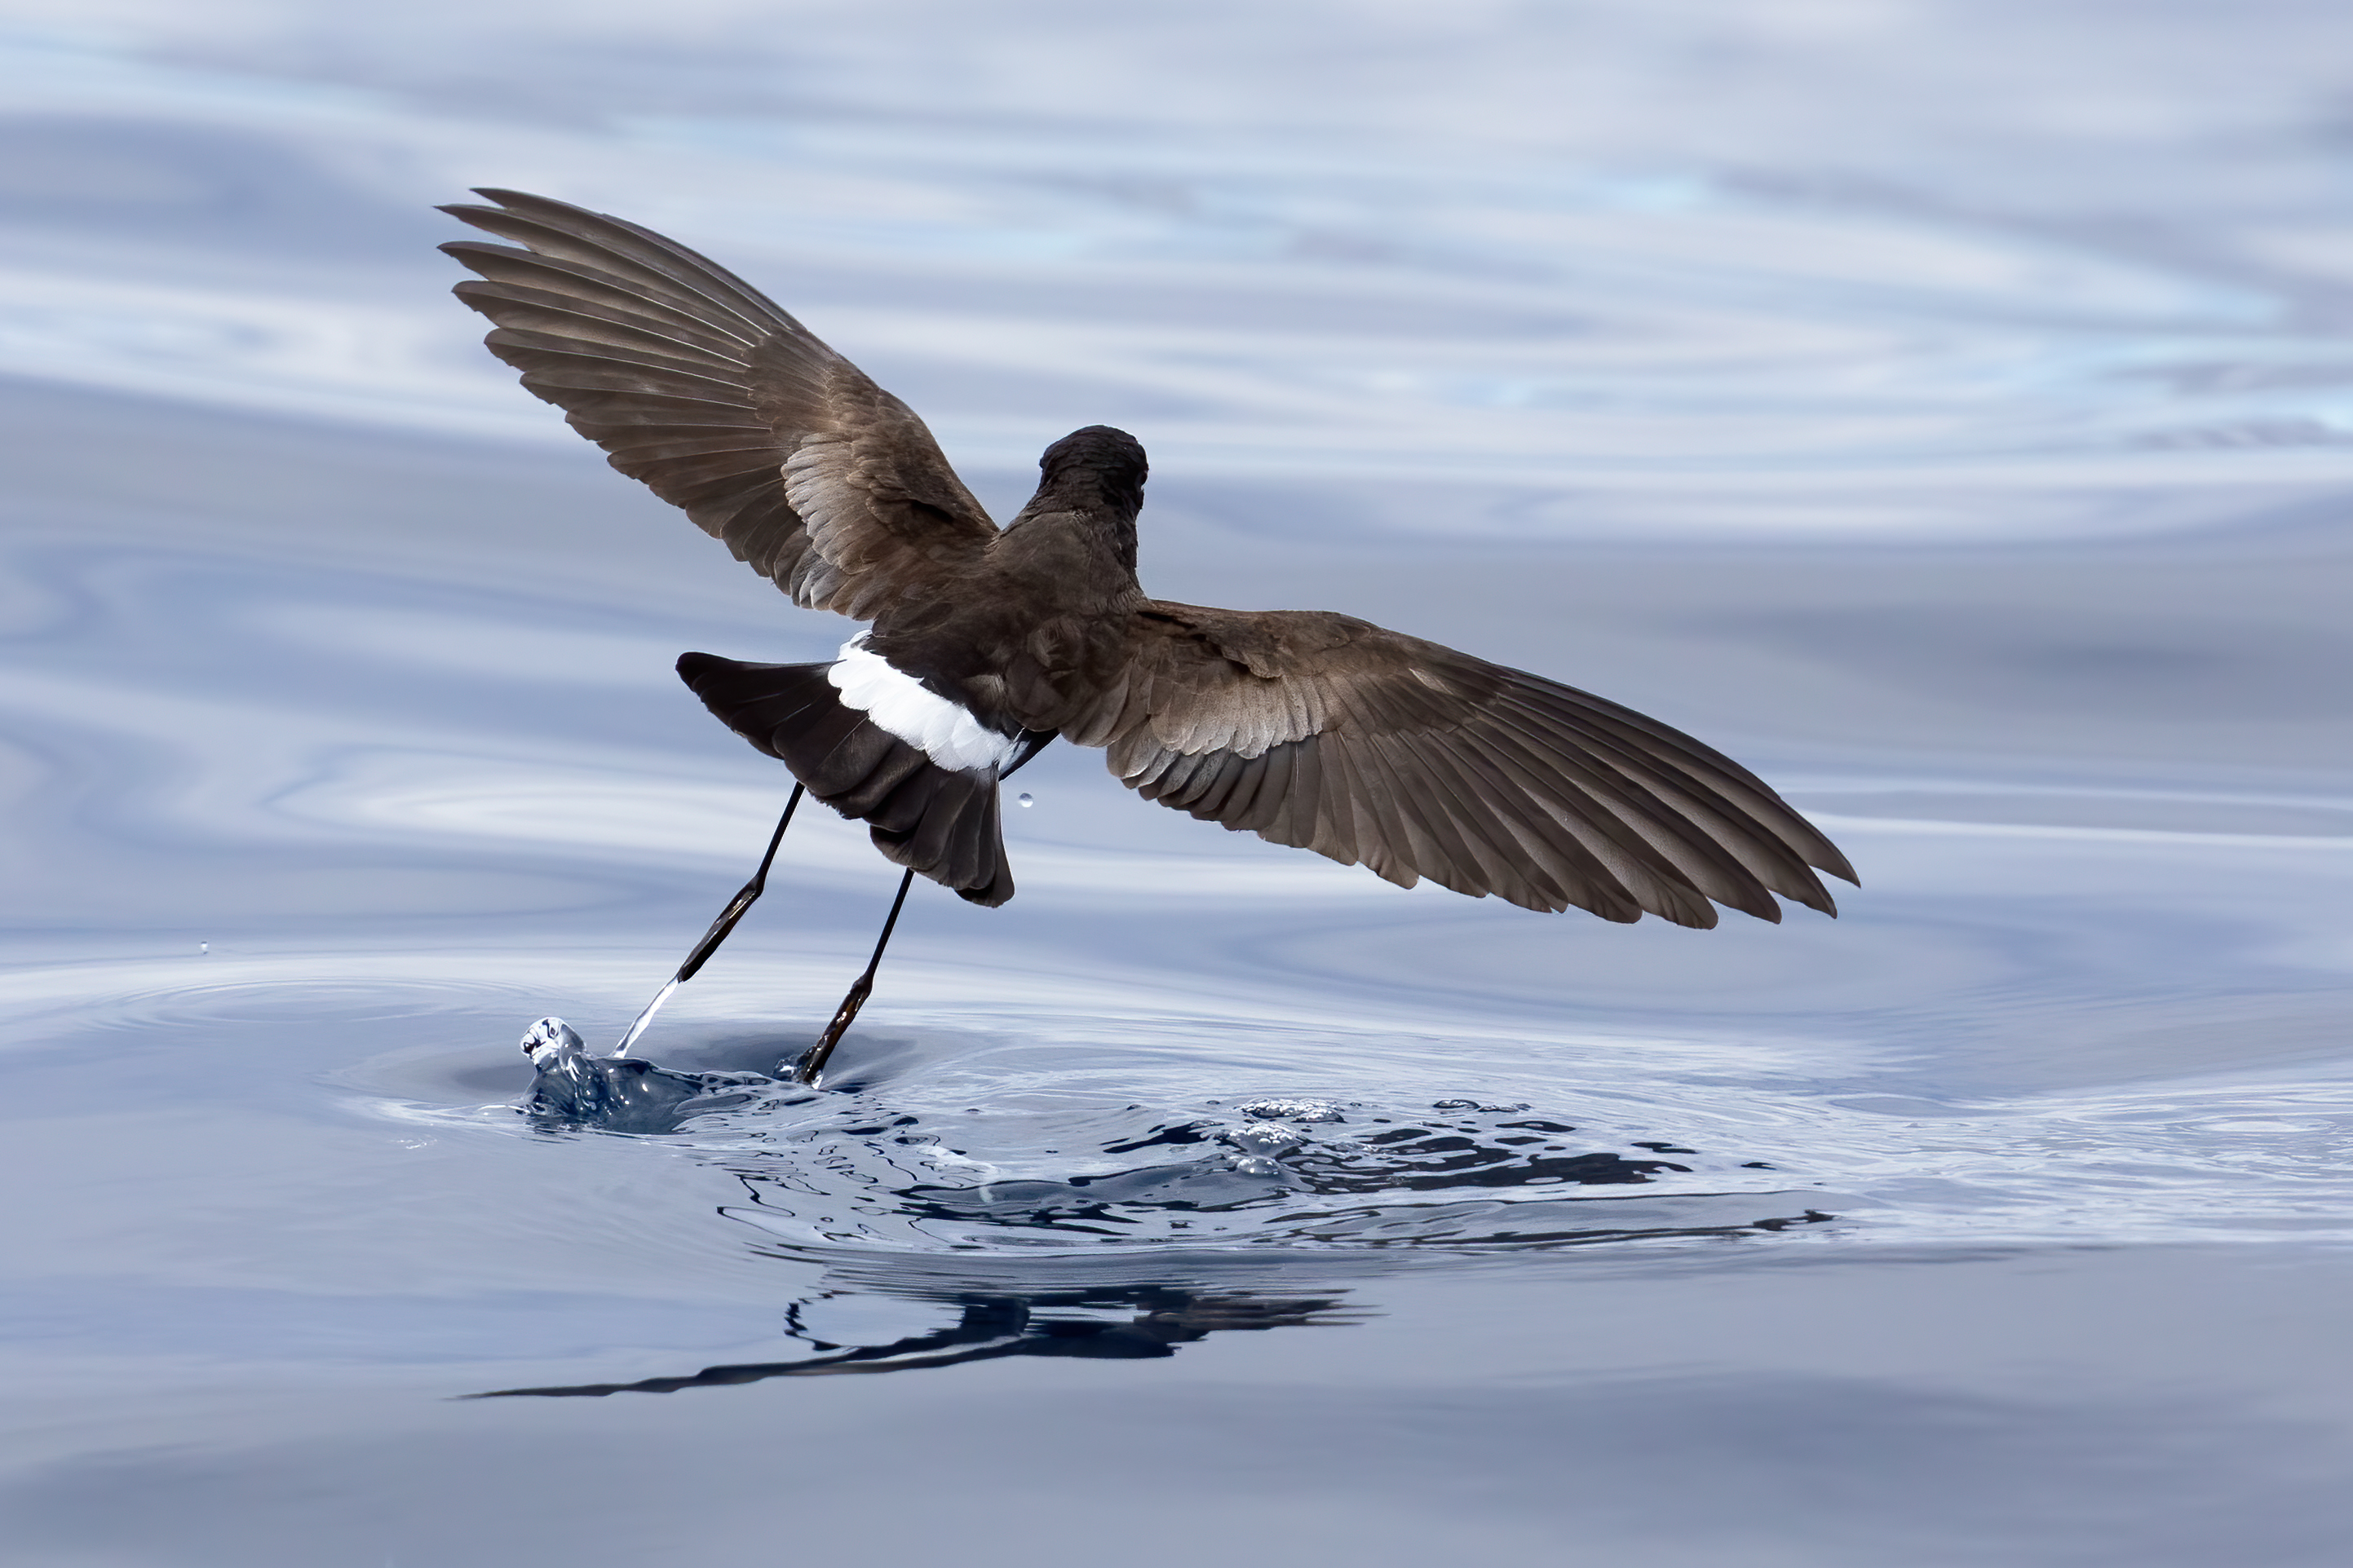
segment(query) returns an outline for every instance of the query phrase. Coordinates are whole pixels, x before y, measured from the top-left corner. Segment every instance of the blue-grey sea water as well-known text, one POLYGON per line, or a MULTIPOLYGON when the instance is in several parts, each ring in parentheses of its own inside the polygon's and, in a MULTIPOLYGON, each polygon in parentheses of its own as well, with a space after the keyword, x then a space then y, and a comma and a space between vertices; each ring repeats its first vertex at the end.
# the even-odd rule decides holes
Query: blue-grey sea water
MULTIPOLYGON (((0 0, 0 1152, 8 1197, 0 1315, 0 1560, 50 1568, 825 1563, 1637 1563, 1660 1568, 2335 1568, 2353 1551, 2353 12, 2316 1, 1883 0, 873 4, 0 0), (550 1013, 608 1047, 755 862, 788 781, 711 719, 670 672, 679 651, 814 660, 855 629, 790 603, 602 459, 483 352, 432 207, 479 184, 543 192, 651 224, 739 270, 914 406, 1001 518, 1064 431, 1113 423, 1150 449, 1145 583, 1181 601, 1343 610, 1610 695, 1730 751, 1825 826, 1862 873, 1839 918, 1622 927, 1389 885, 1135 800, 1085 751, 1050 748, 1005 813, 1020 896, 991 912, 921 884, 827 1092, 684 1078, 599 1125, 530 1109, 522 1031, 550 1013)), ((809 1043, 862 962, 897 879, 855 829, 810 808, 787 837, 766 898, 639 1047, 672 1073, 764 1073, 809 1043)))

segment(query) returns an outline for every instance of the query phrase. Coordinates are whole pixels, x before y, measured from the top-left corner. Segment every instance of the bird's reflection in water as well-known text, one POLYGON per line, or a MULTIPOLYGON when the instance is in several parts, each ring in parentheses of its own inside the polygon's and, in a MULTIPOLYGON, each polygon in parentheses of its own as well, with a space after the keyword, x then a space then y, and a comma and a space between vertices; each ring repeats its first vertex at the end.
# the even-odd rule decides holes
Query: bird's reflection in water
POLYGON ((1134 1285, 1024 1292, 974 1290, 951 1299, 961 1315, 955 1324, 880 1344, 848 1348, 827 1345, 800 1329, 801 1303, 786 1312, 795 1332, 832 1352, 790 1360, 707 1367, 691 1374, 621 1382, 496 1390, 466 1398, 599 1396, 619 1393, 669 1393, 689 1388, 741 1384, 774 1378, 932 1369, 1015 1357, 1128 1360, 1163 1358, 1217 1331, 1345 1324, 1365 1315, 1344 1308, 1338 1292, 1320 1297, 1278 1297, 1199 1290, 1167 1285, 1134 1285))
MULTIPOLYGON (((1105 1360, 1158 1359, 1219 1331, 1349 1325, 1373 1315, 1373 1308, 1347 1304, 1348 1288, 1323 1282, 1335 1273, 1388 1272, 1368 1257, 1262 1259, 1248 1267, 1202 1251, 1188 1255, 1222 1286, 1083 1277, 1101 1266, 1074 1258, 944 1259, 906 1256, 847 1267, 837 1251, 796 1245, 765 1245, 754 1250, 786 1261, 832 1263, 835 1287, 796 1302, 785 1314, 788 1331, 822 1353, 786 1360, 709 1366, 686 1375, 494 1390, 464 1398, 589 1396, 742 1384, 775 1378, 920 1370, 1018 1357, 1105 1360), (805 1314, 815 1302, 922 1302, 955 1311, 955 1323, 873 1343, 846 1346, 810 1331, 805 1314), (1048 1272, 1061 1275, 1050 1285, 1037 1280, 1048 1272), (1255 1275, 1261 1285, 1245 1284, 1238 1274, 1255 1275)), ((1681 1222, 1594 1226, 1554 1237, 1522 1229, 1514 1239, 1540 1247, 1630 1240, 1725 1239, 1826 1222, 1832 1217, 1817 1210, 1757 1217, 1749 1210, 1677 1208, 1681 1222)))

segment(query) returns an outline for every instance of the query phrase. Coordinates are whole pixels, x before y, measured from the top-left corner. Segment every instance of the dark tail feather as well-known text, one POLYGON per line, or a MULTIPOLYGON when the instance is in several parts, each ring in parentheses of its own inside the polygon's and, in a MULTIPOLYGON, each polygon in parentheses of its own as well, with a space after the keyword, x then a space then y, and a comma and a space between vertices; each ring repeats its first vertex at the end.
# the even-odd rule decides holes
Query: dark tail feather
POLYGON ((813 795, 846 816, 869 823, 871 840, 887 858, 949 888, 969 901, 991 907, 1007 902, 1016 890, 1001 839, 997 768, 968 772, 946 769, 843 704, 827 676, 828 663, 786 665, 744 663, 691 651, 678 659, 678 673, 714 715, 762 752, 785 763, 813 795))

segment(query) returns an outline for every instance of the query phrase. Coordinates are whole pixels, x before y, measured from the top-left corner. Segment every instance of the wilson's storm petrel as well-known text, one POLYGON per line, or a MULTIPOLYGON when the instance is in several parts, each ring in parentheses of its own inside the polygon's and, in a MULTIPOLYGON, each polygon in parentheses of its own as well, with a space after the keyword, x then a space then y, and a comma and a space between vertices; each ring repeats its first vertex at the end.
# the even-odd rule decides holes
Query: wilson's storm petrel
MULTIPOLYGON (((919 416, 754 289, 703 258, 639 226, 536 195, 484 189, 491 205, 442 209, 513 245, 457 242, 442 247, 478 274, 455 292, 496 324, 486 344, 610 458, 804 605, 871 623, 829 663, 769 666, 688 652, 677 669, 711 711, 843 816, 865 822, 883 855, 916 873, 991 907, 1015 891, 1000 834, 997 783, 1053 738, 1106 750, 1111 772, 1145 798, 1412 885, 1420 879, 1535 910, 1714 926, 1716 903, 1777 921, 1776 894, 1834 915, 1817 869, 1853 881, 1843 855, 1755 775, 1690 736, 1601 698, 1339 614, 1221 610, 1149 598, 1135 576, 1145 453, 1124 431, 1091 426, 1046 448, 1038 492, 1001 531, 959 479, 919 416)), ((766 860, 671 983, 691 975, 760 890, 766 860)), ((872 964, 801 1072, 811 1079, 872 981, 872 964)))

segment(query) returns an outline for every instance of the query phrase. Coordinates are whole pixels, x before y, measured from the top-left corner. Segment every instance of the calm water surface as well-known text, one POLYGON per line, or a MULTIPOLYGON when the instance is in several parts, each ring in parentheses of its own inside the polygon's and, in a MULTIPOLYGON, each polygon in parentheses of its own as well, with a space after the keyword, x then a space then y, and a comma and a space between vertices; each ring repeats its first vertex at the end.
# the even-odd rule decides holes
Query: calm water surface
MULTIPOLYGON (((369 24, 261 3, 213 9, 0 6, 0 785, 11 1403, 0 1467, 11 1562, 69 1564, 879 1562, 1187 1563, 1234 1554, 1396 1564, 1482 1554, 1676 1564, 2336 1564, 2352 1527, 2353 1239, 2353 23, 2321 5, 1789 4, 1120 13, 1074 6, 414 7, 369 24), (986 500, 1009 516, 1045 441, 1098 420, 1134 430, 1154 454, 1144 574, 1170 598, 1346 610, 1603 691, 1724 745, 1824 825, 1862 872, 1839 919, 1619 928, 1388 885, 1134 801, 1087 752, 1048 751, 1007 819, 1022 894, 996 912, 921 888, 829 1093, 754 1085, 592 1128, 525 1113, 524 1026, 553 1012, 607 1045, 747 871, 786 786, 674 682, 677 652, 820 658, 849 627, 796 609, 576 439, 481 353, 428 206, 479 183, 534 188, 654 223, 741 269, 923 412, 986 500)), ((757 1073, 807 1046, 860 961, 895 878, 847 825, 804 817, 756 913, 645 1042, 671 1068, 757 1073)))

